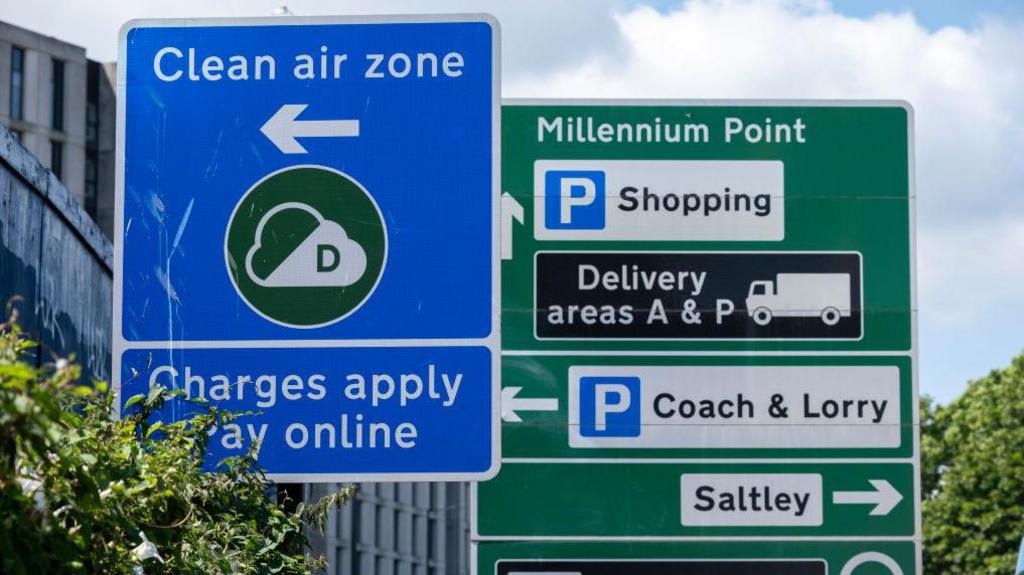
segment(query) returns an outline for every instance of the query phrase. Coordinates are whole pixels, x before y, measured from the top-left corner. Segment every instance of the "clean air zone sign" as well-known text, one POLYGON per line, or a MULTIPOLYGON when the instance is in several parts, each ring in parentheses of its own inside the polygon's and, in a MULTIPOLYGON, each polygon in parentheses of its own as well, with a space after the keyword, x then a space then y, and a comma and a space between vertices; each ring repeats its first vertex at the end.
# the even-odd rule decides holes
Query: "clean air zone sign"
POLYGON ((120 40, 114 370, 120 410, 135 410, 133 398, 159 385, 180 393, 154 416, 165 421, 181 420, 208 405, 251 414, 211 430, 209 466, 259 444, 258 463, 276 481, 474 480, 491 476, 498 467, 499 327, 499 32, 493 19, 479 16, 308 18, 135 21, 124 26, 120 40))

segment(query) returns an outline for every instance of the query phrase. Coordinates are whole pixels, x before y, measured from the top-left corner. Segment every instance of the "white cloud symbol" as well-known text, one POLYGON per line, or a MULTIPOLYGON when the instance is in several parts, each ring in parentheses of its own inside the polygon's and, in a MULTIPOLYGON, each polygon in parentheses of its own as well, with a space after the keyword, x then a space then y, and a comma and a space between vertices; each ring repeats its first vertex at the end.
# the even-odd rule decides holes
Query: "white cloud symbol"
POLYGON ((367 264, 365 250, 356 242, 349 238, 341 225, 325 218, 311 206, 297 202, 286 202, 271 209, 260 219, 255 234, 255 243, 246 255, 245 268, 250 278, 258 285, 265 287, 342 287, 352 285, 362 277, 366 270, 367 264), (260 248, 265 224, 277 213, 291 209, 301 210, 315 217, 319 225, 265 278, 260 278, 253 270, 251 261, 260 248))

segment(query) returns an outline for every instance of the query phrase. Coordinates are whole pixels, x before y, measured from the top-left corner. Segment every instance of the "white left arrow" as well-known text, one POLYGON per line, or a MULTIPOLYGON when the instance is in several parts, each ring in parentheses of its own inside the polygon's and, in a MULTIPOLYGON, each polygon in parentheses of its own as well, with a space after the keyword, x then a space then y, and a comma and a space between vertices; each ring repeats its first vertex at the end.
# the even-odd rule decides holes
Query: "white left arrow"
POLYGON ((868 480, 875 489, 871 491, 833 492, 833 504, 869 504, 875 506, 868 515, 877 516, 884 516, 889 514, 904 497, 886 480, 868 480))
POLYGON ((501 260, 511 260, 513 257, 513 220, 523 224, 524 218, 524 209, 522 205, 511 196, 508 192, 504 192, 501 197, 501 260))
POLYGON ((523 389, 520 387, 506 387, 502 389, 501 400, 501 416, 504 421, 513 423, 522 422, 521 418, 517 412, 522 411, 556 411, 558 408, 558 402, 557 398, 521 398, 516 395, 523 389))
POLYGON ((306 149, 298 142, 297 138, 316 137, 358 137, 360 129, 359 120, 350 119, 338 120, 298 120, 297 117, 309 106, 305 104, 284 104, 259 130, 282 152, 286 154, 296 154, 307 153, 306 149))

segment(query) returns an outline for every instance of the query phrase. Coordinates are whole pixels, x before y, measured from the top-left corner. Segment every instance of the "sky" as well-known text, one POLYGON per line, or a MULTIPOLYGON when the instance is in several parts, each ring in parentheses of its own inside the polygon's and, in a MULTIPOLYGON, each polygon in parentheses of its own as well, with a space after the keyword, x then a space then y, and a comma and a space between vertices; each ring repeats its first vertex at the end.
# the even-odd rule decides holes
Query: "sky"
MULTIPOLYGON (((489 12, 500 18, 503 38, 503 95, 509 97, 738 98, 899 98, 914 104, 916 123, 919 342, 921 391, 946 403, 962 392, 968 381, 1008 364, 1011 357, 1024 351, 1024 136, 1024 3, 1017 0, 759 0, 561 0, 472 1, 294 0, 287 5, 297 15, 444 12, 489 12)), ((259 0, 36 0, 19 4, 17 11, 0 8, 0 19, 81 45, 92 59, 114 60, 117 28, 127 19, 145 17, 259 16, 272 14, 281 1, 259 0)))

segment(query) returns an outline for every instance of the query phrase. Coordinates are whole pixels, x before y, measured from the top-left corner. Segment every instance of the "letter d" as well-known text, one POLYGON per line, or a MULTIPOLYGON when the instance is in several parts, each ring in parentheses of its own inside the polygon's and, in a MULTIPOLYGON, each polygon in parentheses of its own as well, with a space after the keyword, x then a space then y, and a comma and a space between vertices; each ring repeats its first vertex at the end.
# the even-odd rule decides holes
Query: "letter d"
POLYGON ((607 428, 606 415, 609 413, 620 413, 624 412, 629 408, 631 401, 631 395, 628 386, 617 383, 595 384, 595 431, 605 431, 607 428), (609 401, 610 396, 614 396, 614 401, 609 401))
POLYGON ((338 250, 335 246, 328 244, 317 244, 317 272, 320 273, 330 272, 337 268, 340 262, 340 254, 338 250), (330 254, 330 263, 326 263, 326 256, 330 254))

